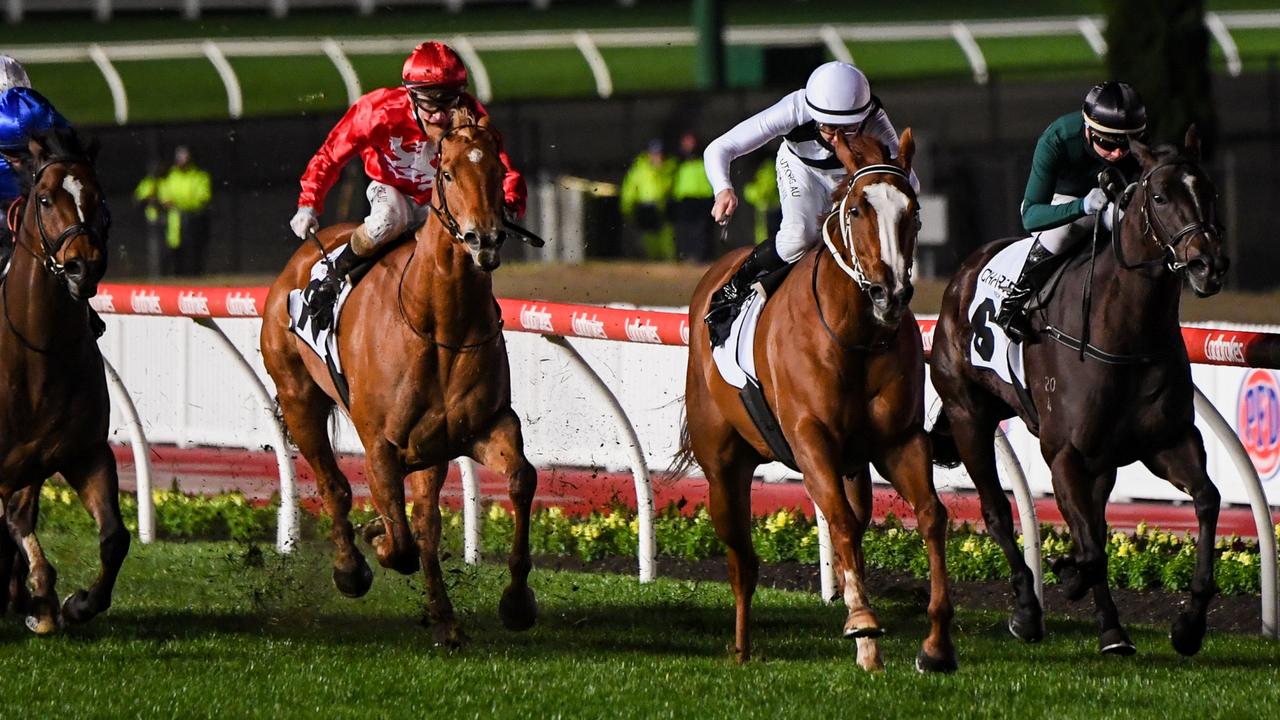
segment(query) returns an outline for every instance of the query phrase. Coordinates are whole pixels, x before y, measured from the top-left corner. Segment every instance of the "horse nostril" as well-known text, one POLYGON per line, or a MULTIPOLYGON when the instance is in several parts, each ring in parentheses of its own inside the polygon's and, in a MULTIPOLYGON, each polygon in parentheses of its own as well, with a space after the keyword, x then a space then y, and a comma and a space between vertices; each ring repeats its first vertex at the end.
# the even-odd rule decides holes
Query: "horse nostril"
POLYGON ((867 291, 870 298, 875 305, 882 307, 888 304, 889 294, 887 289, 884 285, 878 284, 871 284, 867 291))
POLYGON ((475 231, 468 231, 463 236, 464 241, 471 247, 480 247, 480 237, 475 231))
POLYGON ((85 276, 87 268, 86 264, 81 260, 77 259, 73 259, 67 261, 64 265, 64 271, 68 279, 74 281, 79 281, 85 276))

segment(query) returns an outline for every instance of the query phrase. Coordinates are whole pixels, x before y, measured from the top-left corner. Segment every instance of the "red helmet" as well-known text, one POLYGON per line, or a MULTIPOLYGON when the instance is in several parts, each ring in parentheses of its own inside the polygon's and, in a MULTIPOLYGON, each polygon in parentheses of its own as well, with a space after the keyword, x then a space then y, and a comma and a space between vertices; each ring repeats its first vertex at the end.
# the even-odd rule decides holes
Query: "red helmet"
POLYGON ((467 70, 460 56, 453 50, 442 43, 432 41, 421 44, 415 48, 405 61, 402 71, 402 78, 405 85, 424 87, 450 87, 460 89, 467 85, 467 70))

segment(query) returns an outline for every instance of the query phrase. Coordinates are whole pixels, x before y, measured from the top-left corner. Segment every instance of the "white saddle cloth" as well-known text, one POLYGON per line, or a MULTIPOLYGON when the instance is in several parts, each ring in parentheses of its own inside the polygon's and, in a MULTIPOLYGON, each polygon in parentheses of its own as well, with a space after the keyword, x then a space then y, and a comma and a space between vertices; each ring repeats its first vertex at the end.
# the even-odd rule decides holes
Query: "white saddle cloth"
POLYGON ((740 389, 745 386, 748 377, 758 382, 754 361, 754 340, 759 318, 764 306, 764 298, 756 291, 747 299, 733 323, 728 337, 723 346, 712 347, 712 356, 716 366, 723 379, 732 386, 740 389))
MULTIPOLYGON (((290 329, 308 345, 323 360, 341 374, 342 370, 338 355, 337 338, 337 329, 341 312, 352 288, 350 283, 345 277, 341 282, 340 290, 335 305, 332 324, 324 329, 317 329, 312 321, 310 308, 307 304, 303 289, 293 289, 288 296, 288 311, 290 319, 290 329)), ((311 270, 310 275, 311 280, 322 278, 329 272, 324 260, 318 260, 311 270)), ((343 244, 331 251, 328 256, 331 263, 347 245, 343 244)))
POLYGON ((975 333, 969 349, 971 362, 976 367, 993 370, 1004 381, 1011 384, 1014 376, 1024 388, 1025 382, 1022 343, 1012 341, 995 322, 995 317, 1003 300, 1014 286, 1032 245, 1033 238, 1025 238, 1009 245, 994 256, 979 272, 973 299, 968 309, 968 317, 975 333))

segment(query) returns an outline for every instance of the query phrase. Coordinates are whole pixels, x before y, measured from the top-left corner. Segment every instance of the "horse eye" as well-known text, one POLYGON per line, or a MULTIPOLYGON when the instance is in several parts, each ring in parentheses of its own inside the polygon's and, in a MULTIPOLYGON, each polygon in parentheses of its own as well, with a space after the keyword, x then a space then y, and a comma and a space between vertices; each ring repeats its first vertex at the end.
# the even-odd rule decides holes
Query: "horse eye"
POLYGON ((51 203, 48 195, 39 195, 39 201, 43 206, 48 207, 52 204, 51 203))
POLYGON ((442 171, 441 175, 443 180, 450 182, 453 180, 451 173, 447 171, 442 171))
POLYGON ((857 206, 853 206, 850 210, 850 214, 854 216, 859 216, 860 214, 859 208, 857 206))
POLYGON ((1165 204, 1167 201, 1164 196, 1159 194, 1155 194, 1152 199, 1158 204, 1165 204))

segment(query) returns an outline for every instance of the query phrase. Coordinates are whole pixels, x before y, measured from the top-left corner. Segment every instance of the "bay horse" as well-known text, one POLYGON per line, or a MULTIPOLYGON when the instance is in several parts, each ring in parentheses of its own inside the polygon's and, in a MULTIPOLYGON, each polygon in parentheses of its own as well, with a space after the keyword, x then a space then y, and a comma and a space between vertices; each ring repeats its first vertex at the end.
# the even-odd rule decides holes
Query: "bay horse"
MULTIPOLYGON (((499 142, 486 117, 477 120, 465 109, 458 109, 447 132, 438 130, 437 184, 431 214, 412 241, 390 250, 352 290, 341 315, 337 342, 350 390, 349 414, 363 446, 372 499, 380 517, 364 530, 383 566, 408 575, 423 568, 428 596, 428 617, 437 643, 454 647, 466 640, 447 594, 438 554, 441 531, 439 497, 450 460, 465 454, 506 477, 515 514, 515 534, 509 561, 511 580, 502 595, 498 613, 507 628, 524 631, 536 622, 536 599, 526 580, 530 571, 529 516, 538 478, 524 454, 520 421, 511 406, 510 376, 500 313, 493 296, 491 272, 498 267, 503 240, 503 166, 498 156, 499 142), (411 530, 405 513, 406 475, 414 502, 411 530)), ((315 472, 325 508, 333 520, 332 539, 337 549, 332 577, 339 591, 350 597, 361 597, 372 584, 372 572, 354 543, 349 482, 336 465, 326 420, 340 399, 325 364, 289 328, 287 297, 292 289, 305 287, 320 249, 304 243, 272 286, 265 307, 261 344, 266 368, 276 384, 280 409, 294 441, 315 472)), ((319 238, 328 251, 348 239, 355 225, 347 223, 320 231, 319 238)))
POLYGON ((40 636, 55 632, 63 622, 83 623, 109 608, 116 579, 131 544, 119 510, 117 467, 108 439, 109 403, 104 367, 88 305, 107 267, 107 217, 91 156, 71 129, 56 129, 33 137, 21 162, 14 167, 28 199, 9 214, 17 220, 11 264, 0 281, 0 386, 6 390, 0 397, 0 510, 8 532, 0 532, 0 586, 6 590, 0 609, 13 597, 15 610, 26 613, 26 626, 40 636), (54 473, 61 474, 96 521, 99 533, 100 572, 92 585, 68 596, 60 608, 55 587, 56 575, 35 534, 40 487, 54 473))
POLYGON ((945 292, 933 345, 932 378, 944 408, 932 433, 938 458, 958 454, 979 493, 986 525, 1009 561, 1016 598, 1008 629, 1017 637, 1034 643, 1044 636, 1043 610, 1034 592, 1032 574, 1013 539, 1011 510, 997 478, 994 439, 1000 421, 1018 415, 1039 437, 1041 453, 1050 469, 1055 498, 1072 534, 1072 555, 1054 560, 1052 566, 1073 601, 1092 591, 1102 653, 1128 655, 1137 651, 1121 625, 1107 582, 1105 504, 1116 482, 1117 468, 1136 461, 1193 497, 1199 536, 1190 603, 1172 626, 1172 645, 1183 656, 1198 652, 1205 632, 1205 613, 1214 594, 1214 543, 1220 496, 1207 474, 1204 443, 1193 421, 1193 384, 1179 323, 1179 305, 1184 278, 1201 298, 1219 292, 1228 263, 1214 209, 1215 187, 1199 165, 1199 140, 1192 126, 1181 148, 1130 143, 1142 171, 1114 236, 1092 257, 1092 286, 1089 290, 1090 252, 1064 269, 1054 297, 1031 317, 1037 339, 1024 346, 1025 375, 1034 417, 1011 386, 991 372, 973 367, 967 350, 977 337, 989 332, 989 312, 967 317, 978 274, 987 261, 1012 240, 995 241, 965 260, 945 292), (1098 300, 1098 306, 1086 316, 1077 287, 1098 300))
MULTIPOLYGON (((884 667, 876 639, 883 631, 864 590, 865 565, 860 543, 872 514, 870 463, 885 477, 913 508, 927 546, 931 579, 928 612, 932 627, 916 660, 920 670, 949 671, 957 668, 950 628, 953 613, 944 558, 947 514, 932 484, 931 448, 924 427, 924 364, 920 331, 908 304, 913 290, 909 275, 917 233, 918 203, 908 179, 915 144, 910 128, 902 134, 899 157, 891 160, 888 149, 873 138, 858 137, 850 144, 838 135, 835 150, 848 174, 833 194, 833 207, 823 224, 827 242, 805 253, 765 305, 758 325, 754 355, 760 384, 803 478, 804 486, 829 523, 847 614, 843 634, 857 640, 858 664, 870 671, 884 667)), ((737 389, 725 382, 714 365, 705 317, 711 293, 727 280, 747 251, 729 253, 709 269, 695 290, 689 311, 691 332, 686 384, 686 418, 675 468, 684 469, 696 458, 709 483, 709 507, 718 537, 728 548, 729 577, 736 601, 735 643, 738 662, 750 659, 750 610, 760 563, 752 545, 750 488, 756 466, 778 458, 750 418, 737 389)))

